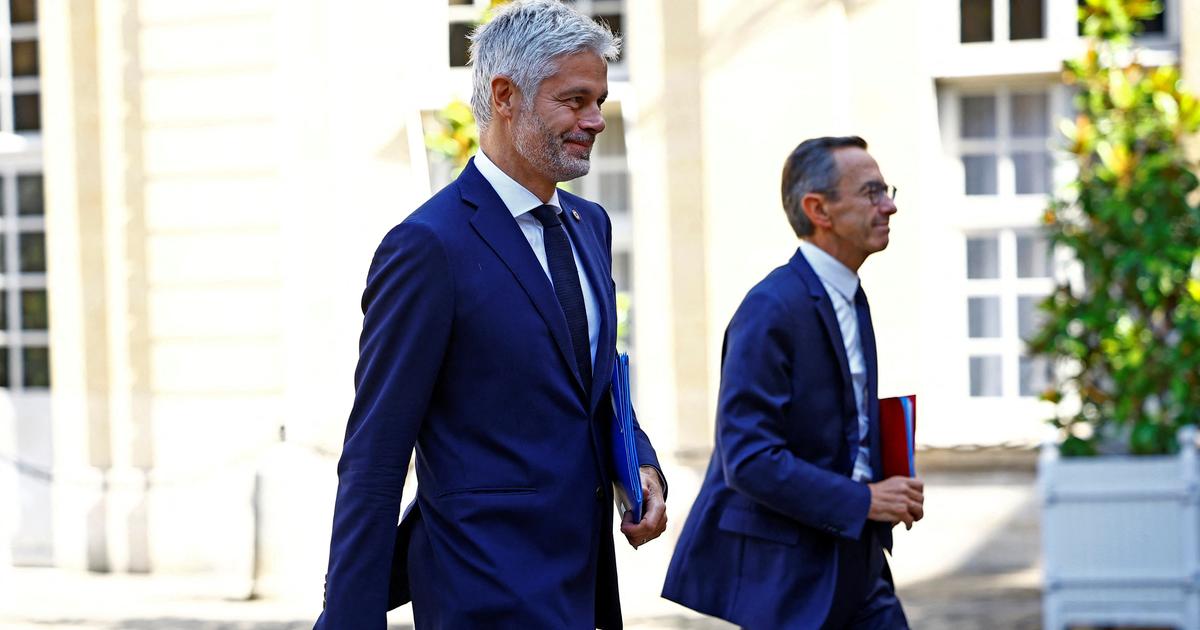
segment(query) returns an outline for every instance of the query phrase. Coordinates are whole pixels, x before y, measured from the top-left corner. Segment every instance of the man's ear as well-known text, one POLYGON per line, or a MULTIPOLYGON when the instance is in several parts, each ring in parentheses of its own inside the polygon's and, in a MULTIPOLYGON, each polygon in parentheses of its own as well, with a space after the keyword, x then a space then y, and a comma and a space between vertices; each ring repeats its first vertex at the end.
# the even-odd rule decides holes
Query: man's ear
POLYGON ((809 192, 802 197, 801 202, 802 210, 811 223, 815 226, 827 229, 831 228, 831 220, 828 214, 825 203, 826 201, 825 196, 821 193, 809 192))
POLYGON ((491 80, 491 102, 493 115, 510 121, 514 116, 522 95, 515 83, 508 76, 498 75, 491 80))

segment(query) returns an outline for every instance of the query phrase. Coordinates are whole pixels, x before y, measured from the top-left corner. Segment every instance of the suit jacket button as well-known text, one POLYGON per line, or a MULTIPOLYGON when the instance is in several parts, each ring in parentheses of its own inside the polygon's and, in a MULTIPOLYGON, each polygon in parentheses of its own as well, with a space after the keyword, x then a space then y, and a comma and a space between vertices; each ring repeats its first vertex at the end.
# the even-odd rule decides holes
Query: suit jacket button
POLYGON ((595 489, 595 495, 598 502, 603 502, 604 498, 604 492, 602 486, 597 486, 595 489))

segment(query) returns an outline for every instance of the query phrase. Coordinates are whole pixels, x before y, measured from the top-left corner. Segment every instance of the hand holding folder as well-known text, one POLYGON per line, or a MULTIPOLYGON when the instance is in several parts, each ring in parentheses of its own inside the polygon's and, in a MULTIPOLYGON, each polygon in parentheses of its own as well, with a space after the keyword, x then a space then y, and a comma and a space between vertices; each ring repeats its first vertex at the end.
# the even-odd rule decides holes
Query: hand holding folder
POLYGON ((643 501, 640 471, 633 425, 633 411, 630 393, 628 356, 621 352, 614 363, 611 390, 612 395, 613 415, 611 434, 611 460, 616 503, 619 513, 632 512, 633 522, 638 524, 643 518, 643 501))

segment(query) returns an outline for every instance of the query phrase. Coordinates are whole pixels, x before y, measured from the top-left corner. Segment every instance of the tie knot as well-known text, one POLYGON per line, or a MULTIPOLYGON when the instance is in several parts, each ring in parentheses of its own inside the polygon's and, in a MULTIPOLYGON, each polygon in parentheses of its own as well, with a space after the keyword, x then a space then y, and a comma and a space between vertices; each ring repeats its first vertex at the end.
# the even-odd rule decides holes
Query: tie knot
POLYGON ((542 205, 530 211, 544 227, 553 227, 561 224, 556 207, 551 205, 542 205))

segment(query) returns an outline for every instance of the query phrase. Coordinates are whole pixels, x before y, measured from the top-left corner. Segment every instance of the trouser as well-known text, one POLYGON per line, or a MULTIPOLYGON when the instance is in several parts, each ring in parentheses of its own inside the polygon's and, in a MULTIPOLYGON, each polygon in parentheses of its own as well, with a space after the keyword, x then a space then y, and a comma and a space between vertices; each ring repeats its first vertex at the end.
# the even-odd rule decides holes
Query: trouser
POLYGON ((907 630, 908 624, 903 609, 895 594, 892 578, 878 534, 878 528, 888 525, 869 521, 864 527, 862 535, 856 540, 839 540, 837 581, 833 601, 825 622, 822 626, 823 630, 907 630))

